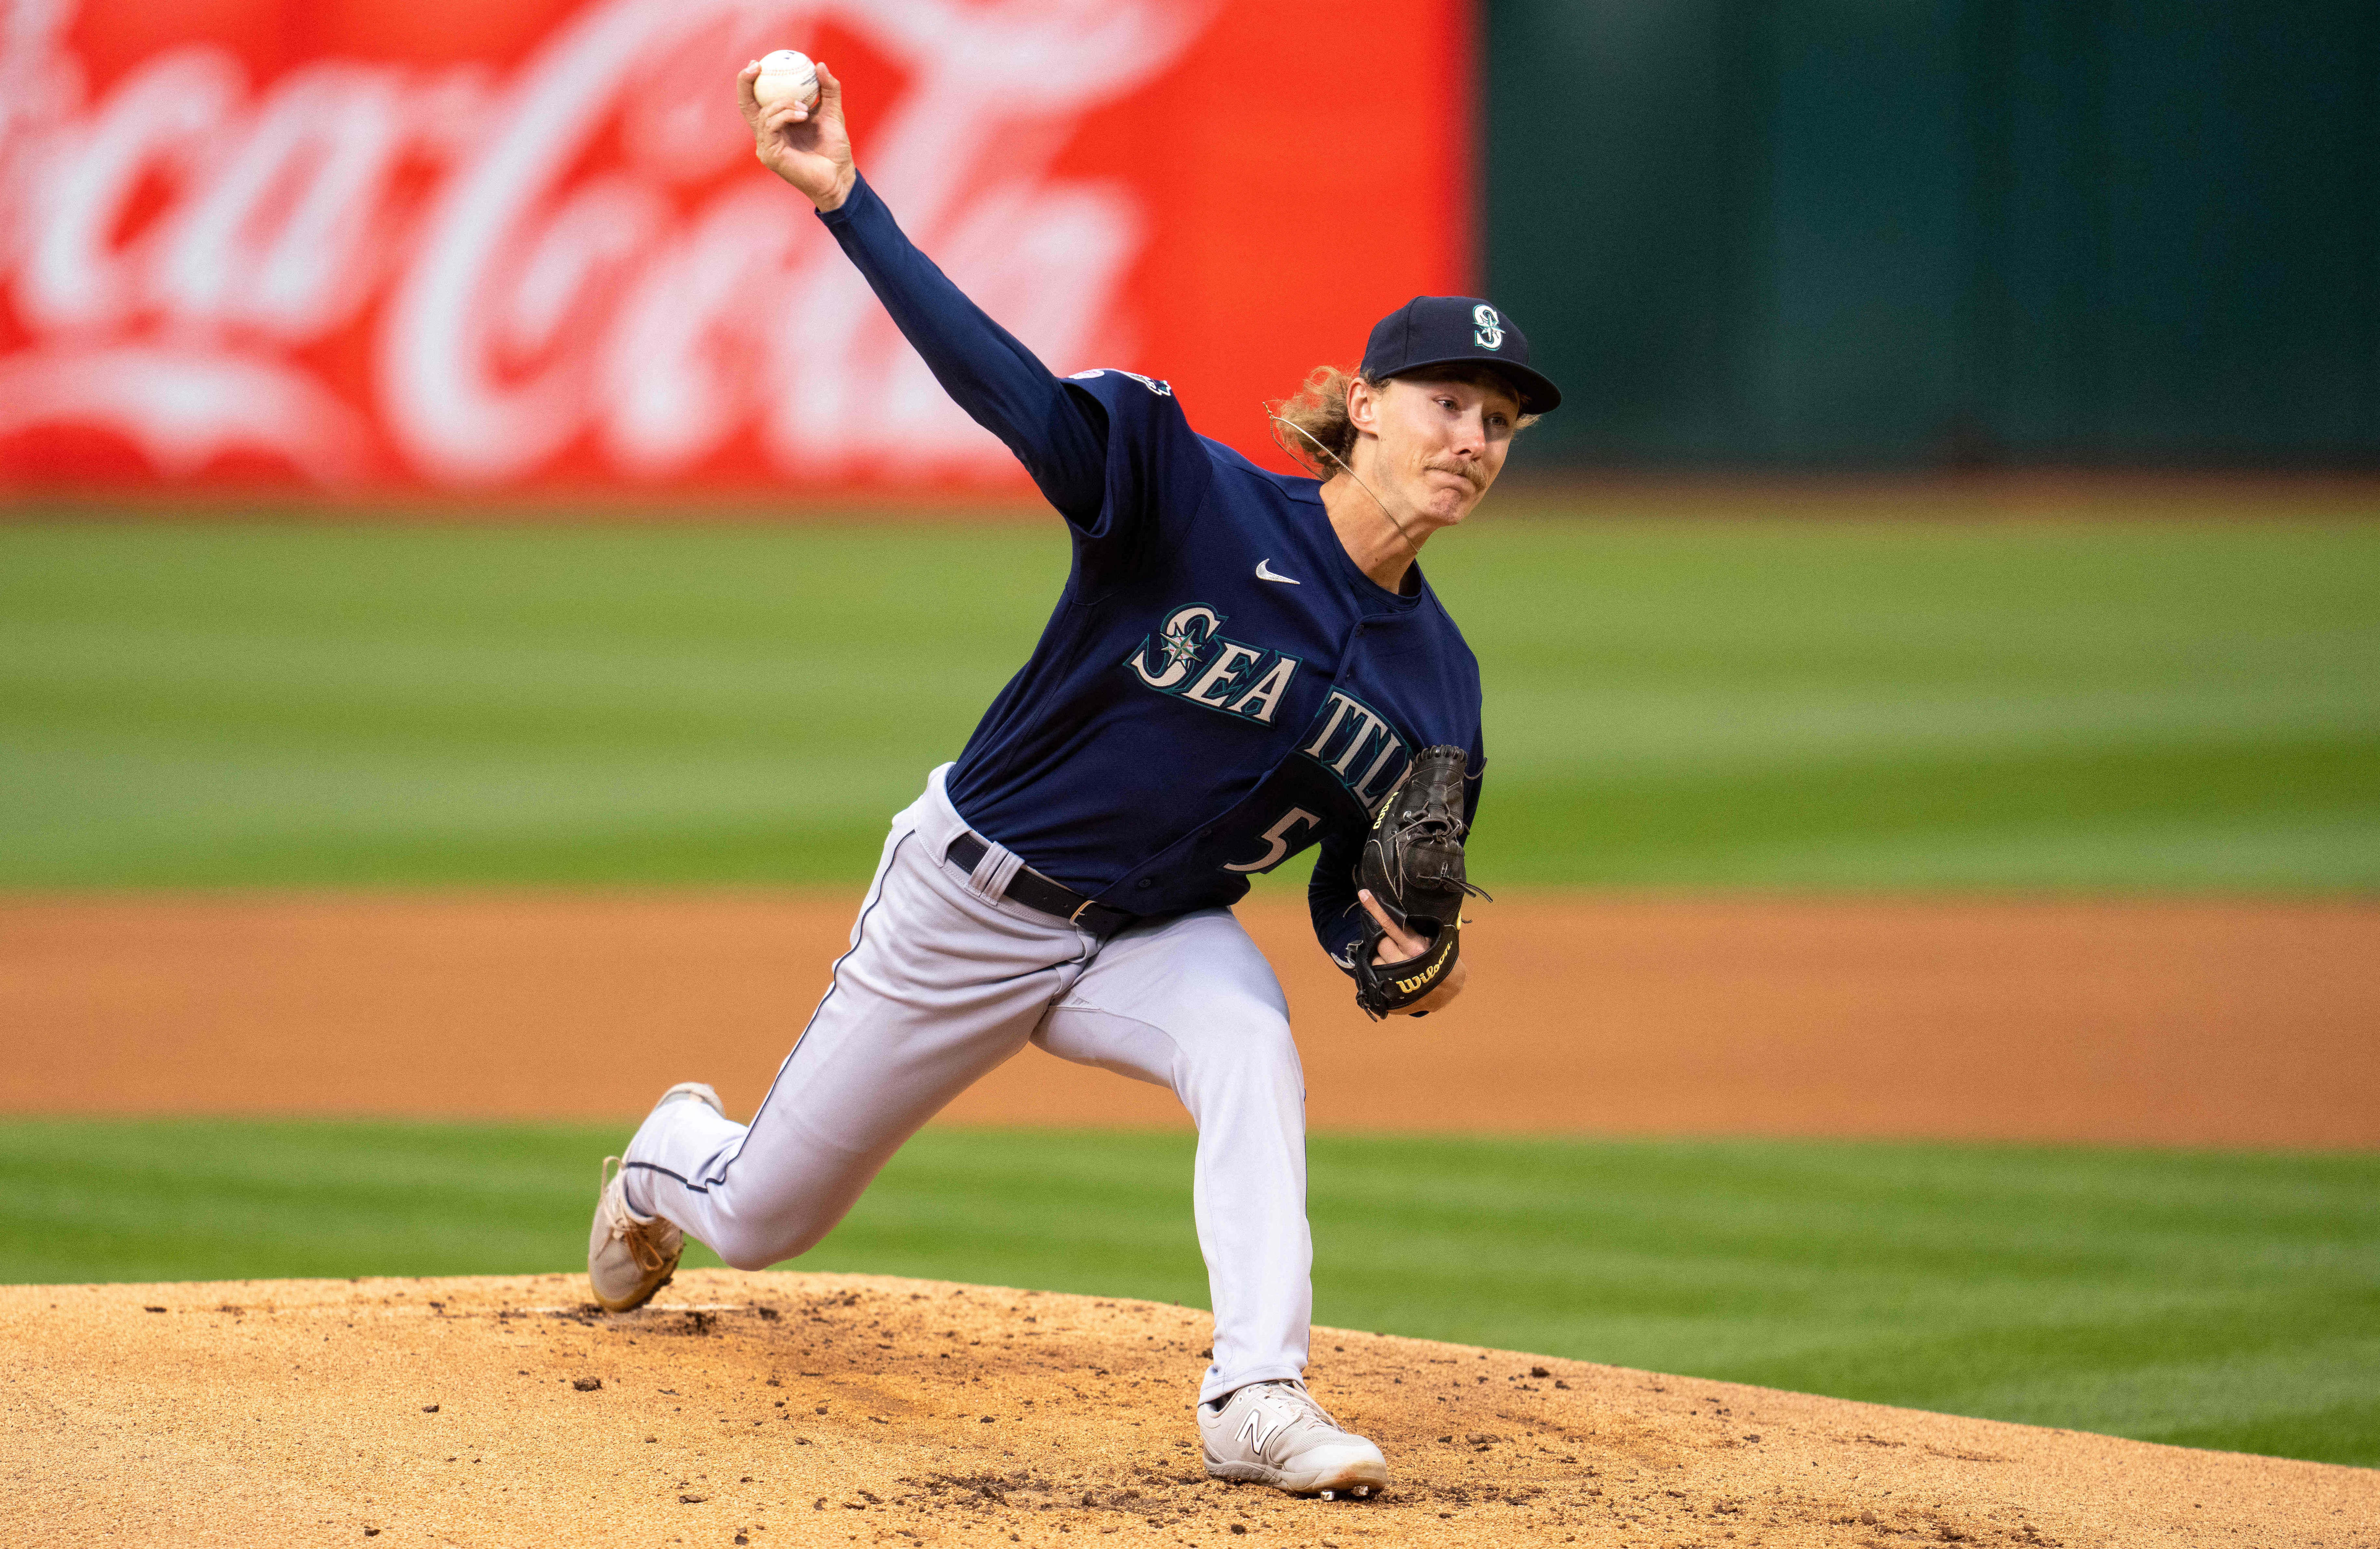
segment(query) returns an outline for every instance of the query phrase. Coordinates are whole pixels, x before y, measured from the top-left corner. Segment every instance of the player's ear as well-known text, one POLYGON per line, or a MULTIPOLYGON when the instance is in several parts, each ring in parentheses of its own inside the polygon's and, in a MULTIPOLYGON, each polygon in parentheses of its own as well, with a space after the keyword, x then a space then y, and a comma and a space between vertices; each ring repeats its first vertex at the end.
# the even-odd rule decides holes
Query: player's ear
POLYGON ((1349 378, 1346 392, 1346 410, 1349 422, 1359 431, 1377 435, 1378 431, 1380 389, 1359 375, 1349 378))

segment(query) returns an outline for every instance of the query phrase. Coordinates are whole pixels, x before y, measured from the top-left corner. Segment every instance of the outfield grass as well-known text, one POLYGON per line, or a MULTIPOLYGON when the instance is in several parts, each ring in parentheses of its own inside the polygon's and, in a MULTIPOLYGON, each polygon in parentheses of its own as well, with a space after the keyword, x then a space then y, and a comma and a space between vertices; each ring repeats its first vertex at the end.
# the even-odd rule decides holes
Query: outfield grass
MULTIPOLYGON (((1826 1143, 1320 1138, 1311 1147, 1318 1321, 2196 1446, 2380 1465, 2380 1158, 1826 1143)), ((598 1158, 622 1137, 611 1129, 366 1123, 0 1120, 0 1281, 540 1272, 579 1265, 598 1158)), ((1189 1211, 1186 1135, 930 1130, 898 1156, 850 1219, 800 1265, 1207 1304, 1189 1211)))
MULTIPOLYGON (((0 526, 0 886, 859 881, 882 830, 1028 651, 1063 573, 1064 542, 1048 527, 458 528, 25 524, 0 526)), ((1476 870, 1499 882, 1608 886, 2360 890, 2380 886, 2380 525, 1772 523, 1491 521, 1434 545, 1428 568, 1485 663, 1491 770, 1476 870)))

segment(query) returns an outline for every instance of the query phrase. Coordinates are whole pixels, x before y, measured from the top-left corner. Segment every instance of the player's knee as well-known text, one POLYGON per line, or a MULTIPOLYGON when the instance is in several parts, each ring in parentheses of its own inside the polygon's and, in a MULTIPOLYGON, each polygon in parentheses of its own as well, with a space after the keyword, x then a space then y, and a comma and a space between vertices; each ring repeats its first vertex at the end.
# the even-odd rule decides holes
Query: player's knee
POLYGON ((1268 1010, 1264 1014, 1251 1016, 1245 1024, 1247 1047, 1252 1057, 1270 1076, 1302 1085, 1302 1067, 1287 1015, 1268 1010))
POLYGON ((1302 1067, 1284 1006, 1268 998, 1251 994, 1235 993, 1199 998, 1184 1010, 1198 1023, 1196 1035, 1188 1040, 1207 1083, 1223 1083, 1237 1087, 1261 1086, 1302 1092, 1302 1067))
POLYGON ((1188 985, 1183 987, 1172 1023, 1194 1024, 1203 1040, 1213 1037, 1267 1041, 1288 1035, 1287 1003, 1275 986, 1224 981, 1188 985))
POLYGON ((820 1224, 805 1218, 723 1223, 715 1229, 717 1240, 708 1244, 728 1266, 740 1270, 756 1272, 808 1253, 825 1234, 832 1223, 820 1224))
POLYGON ((768 1253, 751 1252, 738 1244, 725 1250, 715 1250, 723 1263, 729 1267, 743 1271, 759 1271, 770 1267, 779 1260, 768 1253))
POLYGON ((791 1255, 779 1252, 773 1242, 763 1242, 749 1233, 723 1233, 722 1241, 711 1245, 722 1260, 729 1266, 738 1270, 756 1271, 765 1269, 791 1255))

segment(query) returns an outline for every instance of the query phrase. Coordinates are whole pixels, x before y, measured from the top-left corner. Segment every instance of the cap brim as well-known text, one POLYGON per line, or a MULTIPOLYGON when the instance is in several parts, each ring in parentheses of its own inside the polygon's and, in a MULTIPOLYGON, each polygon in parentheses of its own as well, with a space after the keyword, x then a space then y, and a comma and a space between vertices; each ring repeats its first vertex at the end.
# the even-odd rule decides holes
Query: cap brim
POLYGON ((1523 414, 1539 415, 1559 407, 1561 401, 1560 390, 1549 379, 1524 364, 1475 354, 1467 354, 1407 364, 1390 374, 1390 378, 1409 376, 1443 367, 1484 368, 1507 379, 1517 391, 1523 414))

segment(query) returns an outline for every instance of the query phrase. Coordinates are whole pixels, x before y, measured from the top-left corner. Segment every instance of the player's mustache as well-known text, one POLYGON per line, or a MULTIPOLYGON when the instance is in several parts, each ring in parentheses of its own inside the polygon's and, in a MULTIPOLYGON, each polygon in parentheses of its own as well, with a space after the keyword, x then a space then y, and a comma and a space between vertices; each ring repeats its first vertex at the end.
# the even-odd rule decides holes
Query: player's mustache
POLYGON ((1484 486, 1484 473, 1475 465, 1468 462, 1445 462, 1434 460, 1426 460, 1425 468, 1428 470, 1443 471, 1458 475, 1475 487, 1484 486))

